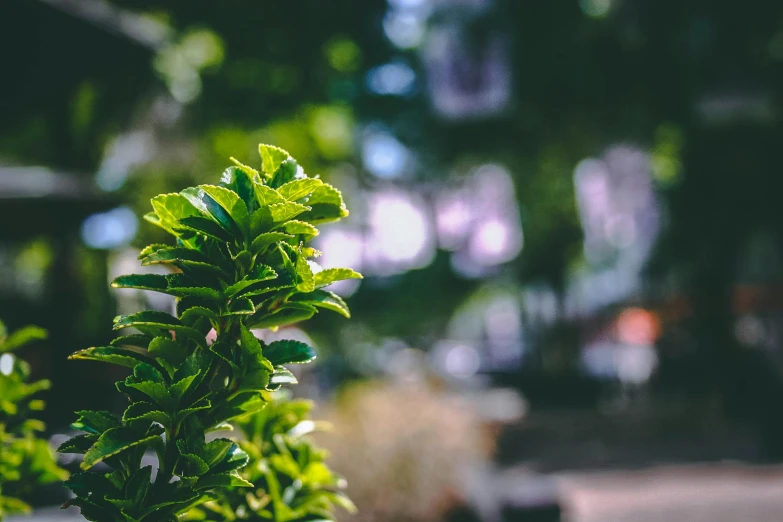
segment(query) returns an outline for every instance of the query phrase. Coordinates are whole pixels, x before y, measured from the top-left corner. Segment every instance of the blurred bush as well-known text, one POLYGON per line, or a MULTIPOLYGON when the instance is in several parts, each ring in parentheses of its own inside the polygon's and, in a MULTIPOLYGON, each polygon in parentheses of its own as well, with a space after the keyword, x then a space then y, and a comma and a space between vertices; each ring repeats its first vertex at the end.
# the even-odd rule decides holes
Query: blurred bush
POLYGON ((57 466, 53 453, 46 440, 38 436, 46 427, 36 416, 44 407, 43 401, 35 397, 39 392, 49 389, 50 382, 46 380, 30 381, 30 365, 10 353, 29 343, 46 338, 46 332, 41 328, 29 326, 9 334, 0 320, 0 521, 8 514, 25 513, 32 509, 24 500, 42 486, 64 480, 68 477, 68 473, 57 466))
POLYGON ((462 477, 477 461, 487 457, 488 449, 477 414, 463 399, 445 392, 435 391, 424 385, 399 384, 375 381, 351 385, 343 392, 332 406, 315 417, 329 421, 336 427, 334 431, 318 435, 318 439, 332 452, 328 464, 347 479, 347 493, 358 507, 358 514, 352 516, 340 515, 342 520, 354 522, 387 522, 406 520, 424 522, 440 520, 455 498, 460 496, 462 477))

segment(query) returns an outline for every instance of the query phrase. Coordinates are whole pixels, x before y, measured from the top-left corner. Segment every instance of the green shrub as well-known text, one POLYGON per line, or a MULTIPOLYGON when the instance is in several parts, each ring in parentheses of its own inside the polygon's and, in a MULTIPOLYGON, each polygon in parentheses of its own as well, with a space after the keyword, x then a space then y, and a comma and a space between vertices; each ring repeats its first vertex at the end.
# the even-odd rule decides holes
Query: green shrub
POLYGON ((65 480, 69 475, 57 466, 53 453, 45 439, 38 438, 37 434, 45 429, 43 422, 31 417, 44 408, 44 402, 34 397, 38 392, 49 389, 50 383, 46 380, 29 382, 30 369, 28 364, 10 353, 32 341, 46 338, 46 332, 38 327, 28 326, 9 335, 4 324, 0 321, 0 521, 8 514, 30 512, 30 507, 20 499, 32 492, 36 487, 65 480))
POLYGON ((239 520, 281 522, 315 520, 333 520, 333 505, 338 505, 350 512, 356 511, 354 505, 341 491, 346 483, 324 463, 328 452, 315 446, 308 435, 325 425, 311 420, 310 415, 314 403, 305 399, 290 400, 290 395, 282 390, 268 395, 268 404, 264 409, 232 421, 244 437, 238 444, 249 456, 249 464, 240 471, 241 476, 256 487, 252 490, 234 490, 226 492, 220 502, 207 503, 203 512, 207 519, 218 522, 239 520))
POLYGON ((110 345, 77 351, 71 358, 101 361, 131 368, 132 373, 116 387, 131 403, 120 417, 105 411, 80 411, 73 427, 84 432, 60 446, 60 452, 83 453, 82 472, 65 482, 76 497, 65 504, 79 506, 85 518, 100 522, 170 522, 207 501, 217 500, 225 490, 254 487, 239 472, 250 461, 247 452, 229 438, 207 438, 208 433, 231 428, 228 422, 266 407, 265 393, 297 381, 284 364, 310 362, 316 355, 310 346, 290 339, 264 344, 249 329, 275 328, 308 319, 322 308, 350 316, 343 299, 322 288, 338 280, 362 277, 350 269, 321 269, 312 259, 320 253, 305 244, 319 233, 314 225, 338 220, 348 215, 339 191, 319 179, 308 177, 288 153, 273 146, 260 145, 261 171, 237 163, 224 172, 218 185, 202 185, 152 198, 153 211, 144 218, 176 237, 176 245, 153 244, 145 248, 139 255, 142 265, 167 265, 177 271, 169 275, 145 274, 119 276, 112 286, 150 290, 176 296, 176 315, 154 310, 116 317, 114 329, 136 328, 137 332, 117 338, 110 345), (158 467, 140 465, 147 449, 156 452, 158 467), (109 470, 89 471, 100 463, 109 470))

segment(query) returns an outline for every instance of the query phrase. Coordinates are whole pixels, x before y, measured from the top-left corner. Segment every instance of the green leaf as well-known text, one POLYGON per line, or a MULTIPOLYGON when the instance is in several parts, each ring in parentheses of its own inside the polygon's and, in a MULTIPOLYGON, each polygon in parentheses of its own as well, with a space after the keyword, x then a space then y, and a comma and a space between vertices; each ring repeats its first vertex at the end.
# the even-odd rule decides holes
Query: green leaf
POLYGON ((47 338, 47 331, 37 326, 25 326, 15 331, 0 341, 0 353, 9 352, 36 340, 43 340, 47 338))
POLYGON ((229 305, 229 310, 223 315, 252 315, 255 311, 255 307, 253 303, 250 299, 244 298, 234 298, 229 305))
POLYGON ((146 436, 140 436, 136 431, 126 427, 118 427, 105 431, 85 455, 80 468, 86 470, 110 457, 138 446, 145 446, 159 439, 158 435, 146 436))
POLYGON ((305 197, 313 193, 317 188, 323 184, 322 180, 315 178, 304 178, 302 179, 297 179, 284 184, 277 189, 281 196, 290 201, 295 201, 305 197))
POLYGON ((299 282, 297 284, 296 289, 301 292, 311 292, 315 290, 315 280, 313 272, 307 260, 304 256, 300 255, 297 260, 296 265, 296 271, 299 282))
POLYGON ((108 477, 102 473, 88 472, 80 472, 72 474, 63 484, 79 496, 86 496, 91 494, 95 494, 100 497, 113 496, 118 496, 122 493, 108 477))
POLYGON ((199 477, 209 471, 209 467, 198 455, 185 453, 180 455, 180 456, 175 467, 176 473, 186 477, 199 477))
POLYGON ((349 215, 348 210, 343 207, 338 207, 333 205, 308 203, 312 209, 299 215, 297 219, 314 224, 319 224, 337 221, 348 216, 349 215))
POLYGON ((316 288, 324 287, 337 281, 351 279, 362 279, 363 277, 361 274, 350 269, 344 268, 328 268, 330 269, 325 269, 315 274, 315 284, 316 288))
POLYGON ((187 352, 183 346, 176 341, 167 337, 161 337, 155 337, 150 343, 147 351, 156 357, 161 357, 171 364, 178 365, 188 356, 187 352))
POLYGON ((293 302, 300 302, 306 304, 331 310, 340 314, 347 318, 350 318, 350 312, 346 303, 338 296, 331 292, 323 290, 316 290, 310 293, 296 294, 289 299, 293 302))
POLYGON ((294 287, 295 283, 291 274, 286 271, 281 271, 276 278, 264 282, 255 287, 251 290, 243 291, 241 295, 245 297, 258 296, 265 294, 271 291, 294 287))
POLYGON ((290 454, 273 454, 268 459, 271 466, 274 470, 287 476, 295 480, 300 478, 301 470, 296 461, 292 458, 290 454))
POLYGON ((216 322, 219 318, 218 314, 214 311, 208 308, 200 306, 194 306, 187 309, 182 313, 180 314, 180 318, 183 322, 187 322, 195 317, 205 317, 211 320, 216 322))
POLYGON ((278 386, 288 384, 297 384, 298 381, 292 372, 284 367, 280 366, 275 368, 275 372, 272 376, 270 380, 270 385, 278 386))
POLYGON ((188 248, 178 247, 170 247, 156 250, 141 259, 141 265, 146 266, 160 264, 177 266, 181 268, 186 266, 195 267, 219 274, 223 272, 221 268, 215 265, 210 258, 200 252, 188 248))
POLYGON ((289 182, 296 179, 300 179, 305 177, 304 171, 293 158, 289 157, 280 163, 271 180, 269 186, 276 189, 289 182))
POLYGON ((151 202, 152 206, 159 220, 157 225, 171 233, 176 235, 175 231, 180 225, 181 220, 189 217, 198 216, 199 214, 198 210, 181 194, 163 194, 152 198, 151 202))
POLYGON ((142 348, 147 348, 153 338, 147 335, 135 334, 131 335, 121 336, 114 339, 110 341, 110 345, 115 346, 122 346, 127 345, 134 346, 142 348))
POLYGON ((231 233, 223 228, 213 220, 200 216, 194 216, 185 218, 181 220, 178 228, 189 230, 199 233, 223 243, 228 243, 234 241, 231 233))
POLYGON ((259 184, 254 184, 254 190, 259 206, 259 210, 260 210, 273 204, 283 203, 287 200, 274 189, 265 185, 259 184))
POLYGON ((132 505, 137 507, 143 505, 151 485, 150 482, 151 478, 152 466, 145 466, 133 473, 129 478, 126 485, 126 498, 130 501, 132 505))
POLYGON ((105 411, 99 411, 84 410, 76 412, 78 419, 71 425, 74 429, 98 435, 108 430, 120 426, 120 421, 112 413, 105 411))
POLYGON ((206 475, 200 478, 195 484, 194 489, 198 491, 208 489, 213 489, 235 487, 253 487, 253 484, 241 477, 236 471, 231 471, 233 472, 206 475))
POLYGON ((299 217, 300 220, 309 222, 314 224, 335 221, 348 216, 349 212, 345 206, 341 193, 329 184, 324 183, 315 189, 308 200, 308 205, 313 208, 299 217))
POLYGON ((340 191, 331 185, 323 183, 313 191, 308 201, 309 204, 319 204, 339 207, 344 209, 345 205, 340 191))
POLYGON ((255 412, 263 409, 267 404, 259 392, 255 391, 239 394, 216 406, 208 412, 208 418, 204 425, 215 424, 219 424, 224 421, 255 412))
MULTIPOLYGON (((210 194, 205 191, 205 186, 185 188, 181 193, 197 208, 206 216, 210 218, 229 234, 231 242, 242 236, 242 230, 226 208, 225 208, 216 200, 210 194)), ((234 195, 238 201, 238 195, 234 195)))
POLYGON ((358 512, 358 508, 356 506, 347 496, 342 493, 330 491, 324 491, 320 493, 324 495, 328 498, 329 502, 330 501, 336 505, 346 510, 350 514, 355 514, 358 512))
POLYGON ((275 366, 294 363, 306 363, 311 361, 316 358, 316 353, 314 349, 305 343, 293 340, 280 340, 269 344, 263 351, 266 358, 275 366))
POLYGON ((260 174, 256 170, 242 164, 233 158, 230 159, 238 166, 234 167, 229 167, 223 172, 220 182, 220 186, 235 192, 245 204, 249 213, 252 213, 257 207, 257 201, 255 196, 253 179, 260 174))
POLYGON ((173 412, 176 406, 176 402, 169 392, 167 386, 163 383, 150 381, 132 382, 126 380, 124 384, 126 388, 130 388, 139 392, 149 399, 164 412, 173 412))
POLYGON ((122 315, 115 318, 113 328, 116 330, 129 327, 151 327, 174 331, 182 334, 200 343, 204 343, 204 336, 198 331, 186 326, 178 319, 165 312, 148 310, 127 315, 122 315))
POLYGON ((303 236, 303 241, 308 241, 318 235, 319 233, 318 229, 309 223, 297 220, 291 220, 282 225, 282 229, 288 234, 299 235, 303 236))
MULTIPOLYGON (((223 208, 230 216, 241 232, 245 237, 248 234, 250 222, 248 208, 246 204, 237 193, 224 187, 209 185, 200 185, 199 187, 223 208)), ((207 201, 207 205, 213 215, 215 214, 207 201)))
POLYGON ((132 376, 129 376, 134 382, 151 381, 159 383, 166 383, 167 381, 162 370, 158 367, 152 365, 145 362, 141 362, 134 367, 132 376))
POLYGON ((130 288, 162 292, 167 293, 168 281, 164 275, 154 274, 131 274, 129 275, 121 275, 112 281, 111 286, 114 288, 130 288))
POLYGON ((114 320, 114 330, 118 329, 140 325, 147 326, 154 326, 166 329, 172 329, 172 327, 179 327, 183 325, 180 320, 165 312, 150 310, 130 314, 117 316, 114 320))
POLYGON ((172 396, 175 400, 180 401, 191 387, 194 381, 198 375, 198 374, 188 376, 183 378, 172 384, 169 390, 172 396))
POLYGON ((285 269, 285 272, 294 275, 296 274, 295 261, 298 255, 298 250, 286 243, 278 243, 278 252, 281 258, 282 264, 285 269))
POLYGON ((274 370, 274 368, 270 361, 264 356, 260 341, 243 325, 240 325, 240 335, 242 350, 242 356, 241 367, 243 371, 242 377, 236 391, 238 392, 251 391, 260 391, 266 388, 269 383, 270 376, 274 370))
POLYGON ((268 207, 271 217, 273 223, 281 223, 290 220, 299 215, 312 209, 311 207, 289 201, 273 204, 268 207))
POLYGON ((206 399, 202 399, 192 404, 186 408, 178 410, 175 419, 175 423, 180 423, 184 420, 190 415, 198 411, 208 410, 212 408, 212 405, 210 401, 206 399))
POLYGON ((201 370, 210 366, 213 362, 213 357, 210 351, 203 348, 196 348, 177 369, 173 377, 175 381, 179 380, 187 376, 194 375, 201 375, 203 378, 206 374, 201 370))
POLYGON ((241 345, 245 352, 254 363, 260 359, 265 359, 259 363, 266 367, 271 373, 274 369, 273 367, 263 356, 263 349, 260 341, 248 328, 241 324, 240 325, 240 339, 241 345))
POLYGON ((76 435, 63 443, 57 448, 57 453, 68 453, 83 454, 89 450, 98 438, 98 435, 93 434, 76 435))
POLYGON ((283 326, 296 323, 311 318, 317 311, 315 307, 301 303, 288 303, 271 313, 263 314, 256 318, 255 314, 249 323, 249 327, 262 329, 283 326))
POLYGON ((219 301, 222 297, 221 293, 213 288, 205 286, 201 282, 197 282, 183 274, 173 274, 165 276, 169 285, 169 292, 182 297, 195 297, 208 300, 219 301))
POLYGON ((77 351, 69 356, 68 359, 79 360, 89 360, 109 363, 127 367, 132 369, 140 362, 145 362, 153 364, 157 364, 147 353, 145 350, 131 346, 103 346, 101 347, 93 347, 77 351))
POLYGON ((154 405, 150 403, 141 401, 143 402, 135 402, 126 409, 123 415, 123 422, 146 421, 150 421, 157 422, 164 426, 168 425, 171 421, 169 416, 154 405))
POLYGON ((229 158, 237 167, 230 167, 224 171, 223 175, 221 179, 221 183, 225 182, 228 188, 234 188, 230 186, 230 182, 224 180, 228 175, 230 180, 231 178, 230 169, 238 169, 246 175, 249 180, 254 180, 260 174, 257 170, 242 163, 234 157, 229 158))
MULTIPOLYGON (((292 239, 295 237, 291 233, 273 232, 269 232, 258 235, 251 244, 251 253, 256 254, 263 251, 263 250, 279 241, 284 241, 288 239, 292 239)), ((297 223, 295 220, 288 223, 297 223)))
POLYGON ((228 472, 236 470, 246 466, 249 460, 247 453, 243 451, 240 447, 235 444, 233 444, 223 458, 220 463, 214 466, 209 470, 211 474, 216 474, 228 472))
POLYGON ((283 161, 290 157, 288 152, 278 147, 264 144, 259 144, 259 154, 261 158, 262 166, 262 170, 267 177, 267 178, 271 178, 279 168, 283 161))
POLYGON ((32 507, 20 499, 12 497, 0 495, 0 515, 11 514, 28 514, 32 512, 32 507))
POLYGON ((183 296, 177 300, 176 309, 177 315, 181 317, 189 308, 196 307, 202 307, 210 310, 217 314, 220 313, 220 305, 218 301, 208 298, 202 298, 194 296, 183 296))
POLYGON ((230 365, 235 370, 239 369, 239 356, 237 352, 237 348, 235 343, 224 339, 218 339, 209 346, 210 351, 230 365))
POLYGON ((206 444, 200 454, 200 455, 210 468, 212 468, 217 465, 225 459, 230 451, 231 451, 236 447, 236 443, 230 439, 222 438, 218 438, 206 444))
POLYGON ((117 277, 112 283, 112 287, 117 288, 131 288, 147 290, 159 292, 179 297, 188 296, 197 296, 216 300, 220 298, 220 294, 212 288, 196 286, 193 285, 187 277, 182 274, 161 275, 155 274, 131 274, 117 277))
POLYGON ((147 246, 142 249, 137 257, 140 260, 145 257, 157 251, 157 250, 169 248, 171 247, 171 245, 165 244, 155 243, 157 244, 151 244, 147 246))
POLYGON ((265 281, 274 280, 277 276, 276 272, 270 267, 264 267, 266 270, 260 270, 254 274, 250 275, 246 278, 228 287, 223 291, 223 295, 227 298, 234 298, 249 292, 262 285, 265 281))

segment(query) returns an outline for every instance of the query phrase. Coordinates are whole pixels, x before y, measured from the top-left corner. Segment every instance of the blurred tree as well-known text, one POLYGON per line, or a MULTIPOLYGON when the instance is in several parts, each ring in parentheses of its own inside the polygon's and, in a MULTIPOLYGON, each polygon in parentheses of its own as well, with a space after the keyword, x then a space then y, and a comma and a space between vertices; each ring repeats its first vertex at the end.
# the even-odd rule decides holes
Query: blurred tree
MULTIPOLYGON (((512 172, 520 202, 526 242, 520 258, 497 272, 513 272, 519 282, 545 280, 562 295, 569 271, 581 261, 581 233, 573 194, 573 169, 578 162, 618 142, 632 142, 650 150, 654 177, 669 206, 668 227, 655 262, 656 274, 676 273, 693 299, 700 349, 716 386, 741 404, 761 404, 757 420, 774 418, 765 411, 778 396, 777 372, 768 372, 769 379, 752 379, 758 364, 737 349, 733 334, 732 294, 739 261, 751 237, 762 229, 783 246, 783 222, 776 199, 781 190, 776 149, 782 131, 779 113, 783 79, 783 4, 761 0, 745 3, 666 0, 551 0, 546 2, 431 0, 412 1, 357 0, 268 2, 115 0, 113 4, 169 28, 153 45, 122 46, 105 32, 57 10, 65 4, 91 6, 93 2, 10 0, 1 8, 0 30, 16 81, 0 85, 0 153, 7 157, 46 162, 64 168, 95 169, 110 138, 126 126, 142 95, 159 92, 163 84, 187 109, 175 129, 166 129, 152 141, 165 143, 166 153, 141 170, 146 179, 157 178, 156 183, 128 182, 123 191, 139 208, 150 195, 137 188, 144 186, 157 193, 222 169, 228 151, 245 150, 248 159, 259 141, 279 143, 316 171, 346 160, 358 163, 363 125, 380 123, 415 155, 417 171, 397 183, 418 186, 451 177, 455 165, 502 161, 512 172), (394 13, 413 8, 425 32, 408 31, 405 42, 393 31, 394 13), (378 72, 396 71, 398 83, 372 83, 378 72), (439 63, 431 45, 443 41, 452 54, 439 63), (454 100, 478 102, 478 107, 455 109, 454 100), (34 39, 23 19, 37 20, 34 39), (481 96, 495 92, 495 107, 481 96)), ((411 337, 444 328, 450 313, 476 286, 456 276, 442 253, 428 268, 410 274, 366 283, 355 297, 359 317, 387 332, 410 332, 411 337), (437 307, 418 302, 420 295, 439 295, 437 307)), ((370 186, 380 181, 359 168, 359 185, 370 186)))

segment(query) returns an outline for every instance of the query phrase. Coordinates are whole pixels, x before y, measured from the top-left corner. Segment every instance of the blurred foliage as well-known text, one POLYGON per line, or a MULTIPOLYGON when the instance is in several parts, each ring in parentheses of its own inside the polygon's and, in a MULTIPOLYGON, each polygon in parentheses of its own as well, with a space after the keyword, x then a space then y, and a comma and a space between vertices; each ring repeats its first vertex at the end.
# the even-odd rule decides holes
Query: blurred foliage
MULTIPOLYGON (((694 297, 696 345, 722 377, 711 381, 742 398, 741 379, 729 378, 737 352, 732 330, 731 289, 738 279, 737 267, 750 239, 760 232, 769 234, 779 249, 783 244, 777 145, 783 137, 780 112, 783 89, 783 5, 763 0, 748 3, 668 0, 553 0, 545 2, 498 0, 470 21, 458 7, 426 20, 426 31, 450 19, 464 24, 472 41, 493 33, 505 38, 512 75, 511 102, 499 115, 453 121, 435 115, 427 86, 428 72, 421 47, 396 48, 384 35, 384 14, 393 4, 384 0, 297 0, 285 2, 115 0, 111 3, 163 26, 158 45, 142 45, 38 1, 8 0, 9 16, 0 16, 0 37, 15 81, 0 84, 0 152, 5 160, 94 173, 117 133, 148 126, 141 116, 166 91, 185 105, 177 124, 159 124, 151 142, 163 144, 149 163, 132 168, 133 175, 119 193, 140 213, 151 196, 206 181, 232 153, 241 161, 252 156, 257 142, 277 142, 328 181, 336 164, 351 162, 359 185, 381 184, 358 165, 362 125, 379 122, 415 154, 416 169, 405 182, 414 186, 451 177, 457 165, 499 160, 513 173, 524 225, 525 245, 519 258, 498 271, 520 285, 544 280, 562 295, 570 269, 582 263, 582 237, 574 202, 572 171, 578 162, 618 142, 630 142, 650 151, 654 180, 666 203, 667 226, 650 271, 654 279, 674 275, 680 290, 694 297), (414 87, 405 97, 373 93, 365 84, 369 70, 394 61, 406 62, 415 73, 414 87)), ((477 286, 453 273, 446 253, 441 251, 429 267, 400 276, 366 282, 353 298, 361 321, 369 323, 378 335, 431 336, 441 334, 451 314, 477 286), (427 303, 420 295, 438 295, 427 303)), ((143 229, 138 244, 162 241, 163 232, 143 229)), ((315 327, 332 333, 333 325, 316 320, 315 327)))
POLYGON ((46 379, 29 383, 30 367, 26 362, 11 354, 28 343, 46 338, 46 332, 38 327, 28 326, 9 333, 0 321, 0 521, 5 515, 30 512, 30 506, 21 500, 41 486, 65 480, 69 474, 58 467, 53 452, 46 440, 37 435, 46 428, 37 418, 44 407, 43 401, 34 397, 40 392, 48 389, 51 385, 46 379))
MULTIPOLYGON (((345 487, 344 480, 333 472, 325 463, 327 452, 314 445, 308 435, 325 428, 323 424, 312 420, 310 414, 314 404, 304 399, 291 400, 290 394, 282 390, 266 396, 267 404, 265 408, 249 415, 241 417, 232 422, 244 437, 238 444, 250 456, 247 466, 240 471, 243 478, 254 485, 254 490, 232 490, 225 493, 220 501, 205 504, 202 510, 207 520, 224 521, 243 520, 284 522, 306 520, 334 520, 333 505, 337 505, 352 513, 356 512, 354 505, 340 490, 345 487)), ((204 519, 195 512, 191 519, 198 520, 204 519)))

